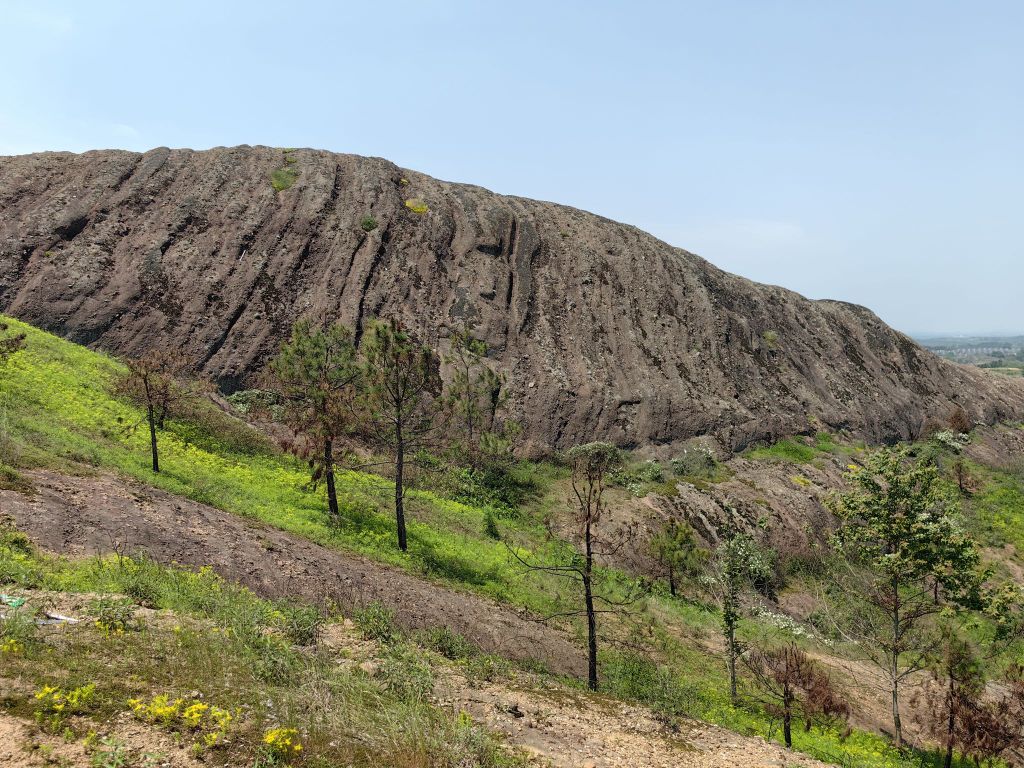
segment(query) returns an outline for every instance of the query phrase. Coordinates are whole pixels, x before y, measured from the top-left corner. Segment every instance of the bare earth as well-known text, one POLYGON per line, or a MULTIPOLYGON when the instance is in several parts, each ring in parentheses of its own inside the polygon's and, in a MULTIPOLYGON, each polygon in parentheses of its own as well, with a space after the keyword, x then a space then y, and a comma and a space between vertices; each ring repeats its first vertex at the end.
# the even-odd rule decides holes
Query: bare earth
POLYGON ((394 609, 407 629, 446 625, 485 650, 518 660, 539 660, 555 673, 578 675, 584 671, 583 653, 563 634, 483 597, 438 586, 395 568, 345 553, 211 507, 109 475, 78 477, 38 471, 30 476, 38 491, 30 498, 11 491, 0 491, 0 515, 7 515, 40 546, 59 553, 83 556, 119 550, 126 553, 143 552, 162 563, 174 562, 195 567, 210 566, 227 580, 236 581, 267 597, 298 596, 318 603, 333 601, 346 610, 378 599, 394 609))

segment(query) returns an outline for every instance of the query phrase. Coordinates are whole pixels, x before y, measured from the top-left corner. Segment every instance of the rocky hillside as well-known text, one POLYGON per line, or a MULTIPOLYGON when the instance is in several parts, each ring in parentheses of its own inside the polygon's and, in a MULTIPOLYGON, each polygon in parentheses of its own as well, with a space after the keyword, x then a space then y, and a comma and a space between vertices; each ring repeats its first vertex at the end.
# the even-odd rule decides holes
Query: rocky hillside
POLYGON ((439 347, 452 329, 469 321, 490 344, 496 365, 507 373, 530 447, 538 451, 600 436, 625 444, 666 443, 710 433, 728 448, 824 426, 850 429, 872 440, 915 436, 929 417, 943 419, 958 405, 983 422, 1024 414, 1024 385, 941 361, 861 307, 830 301, 811 301, 778 287, 761 285, 723 272, 695 255, 670 246, 639 230, 568 207, 492 193, 478 187, 442 182, 379 159, 308 150, 241 147, 198 152, 161 148, 142 154, 119 151, 38 154, 0 159, 0 309, 75 340, 119 353, 135 353, 154 345, 175 346, 228 389, 246 386, 298 316, 326 313, 360 329, 374 315, 395 315, 439 347))

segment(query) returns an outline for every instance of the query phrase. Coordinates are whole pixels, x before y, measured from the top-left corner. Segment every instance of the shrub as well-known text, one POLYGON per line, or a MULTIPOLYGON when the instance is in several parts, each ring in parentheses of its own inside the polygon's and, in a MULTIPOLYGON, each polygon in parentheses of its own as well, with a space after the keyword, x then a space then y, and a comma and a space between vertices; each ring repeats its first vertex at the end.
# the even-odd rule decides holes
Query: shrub
POLYGON ((368 214, 361 219, 360 224, 360 228, 365 232, 370 232, 374 230, 378 227, 378 222, 373 216, 368 214))
POLYGON ((716 473, 718 464, 709 448, 701 445, 685 448, 681 454, 671 459, 670 464, 673 474, 680 477, 695 478, 712 478, 716 473))
POLYGON ((22 656, 32 650, 39 642, 38 633, 38 626, 35 620, 35 611, 28 609, 23 606, 7 612, 4 618, 0 620, 0 659, 4 656, 22 656))
POLYGON ((810 463, 818 453, 815 448, 793 439, 783 439, 771 445, 754 449, 748 452, 748 457, 757 460, 782 461, 792 463, 810 463))
POLYGON ((107 636, 122 635, 129 631, 139 631, 142 627, 142 623, 135 615, 136 605, 129 599, 106 596, 92 600, 86 613, 94 618, 96 626, 107 636))
POLYGON ((253 669, 257 677, 264 681, 281 684, 290 682, 295 674, 299 665, 299 659, 296 654, 286 642, 280 638, 273 635, 261 634, 247 636, 243 641, 253 660, 253 669))
POLYGON ((293 186, 299 175, 297 170, 291 167, 283 167, 272 172, 270 176, 272 187, 278 192, 286 190, 293 186))
POLYGON ((649 460, 637 466, 619 469, 613 472, 608 476, 611 484, 624 488, 633 495, 639 497, 646 495, 647 487, 652 484, 659 484, 664 482, 664 475, 662 467, 657 461, 649 460))
POLYGON ((262 742, 264 754, 270 763, 275 765, 286 764, 289 760, 298 758, 303 750, 303 746, 299 740, 297 730, 293 728, 274 728, 265 733, 262 742))
POLYGON ((616 696, 641 702, 665 714, 679 716, 692 710, 692 706, 686 693, 668 670, 657 665, 649 659, 636 653, 618 653, 609 655, 604 664, 604 688, 616 696))
POLYGON ((484 532, 487 537, 496 540, 501 540, 501 535, 498 527, 496 518, 492 510, 488 508, 485 513, 484 528, 484 532))
POLYGON ((433 672, 428 661, 411 646, 404 644, 392 645, 381 666, 380 675, 386 690, 404 700, 421 702, 426 701, 433 689, 434 681, 433 672))
POLYGON ((446 658, 452 660, 460 660, 468 658, 476 653, 476 648, 462 635, 453 631, 447 627, 437 627, 425 632, 422 638, 424 644, 436 651, 446 658))
POLYGON ((275 625, 280 629, 291 643, 301 646, 308 646, 315 645, 320 639, 326 619, 323 613, 314 606, 283 601, 276 603, 275 625))
POLYGON ((405 201, 405 207, 415 214, 421 215, 427 213, 429 209, 428 204, 419 198, 410 198, 405 201))
POLYGON ((396 639, 399 633, 395 621, 395 613, 378 601, 373 601, 356 611, 353 618, 356 624, 367 639, 375 640, 382 643, 389 643, 396 639))
POLYGON ((477 682, 490 682, 509 671, 510 665, 506 659, 490 654, 479 654, 468 657, 464 662, 465 674, 471 686, 477 682))

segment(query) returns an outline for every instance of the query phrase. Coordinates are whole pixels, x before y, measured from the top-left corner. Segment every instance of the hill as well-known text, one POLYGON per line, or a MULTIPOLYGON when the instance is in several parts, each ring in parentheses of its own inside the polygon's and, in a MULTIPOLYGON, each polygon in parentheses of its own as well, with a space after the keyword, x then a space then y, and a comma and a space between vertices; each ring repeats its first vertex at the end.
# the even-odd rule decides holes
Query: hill
POLYGON ((1024 415, 1024 388, 1017 382, 940 360, 863 308, 833 301, 810 301, 792 292, 729 275, 692 253, 672 247, 632 227, 564 206, 495 194, 477 187, 443 182, 381 160, 317 151, 242 146, 198 152, 161 148, 146 152, 49 153, 0 158, 0 309, 75 341, 126 355, 160 344, 179 349, 228 391, 246 386, 299 316, 323 314, 347 322, 359 333, 368 317, 385 314, 399 318, 433 346, 441 346, 451 331, 469 322, 488 343, 496 364, 509 377, 513 410, 524 427, 527 454, 601 437, 627 446, 674 443, 696 435, 713 435, 727 450, 824 427, 850 430, 871 441, 916 438, 930 419, 944 421, 959 406, 978 422, 1024 415))

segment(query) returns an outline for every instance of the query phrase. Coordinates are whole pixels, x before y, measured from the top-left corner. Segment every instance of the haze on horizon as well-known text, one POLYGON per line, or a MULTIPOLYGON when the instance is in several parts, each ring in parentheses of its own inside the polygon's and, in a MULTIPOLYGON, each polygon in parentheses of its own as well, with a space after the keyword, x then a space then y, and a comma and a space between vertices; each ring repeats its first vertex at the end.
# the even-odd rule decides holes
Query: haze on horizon
POLYGON ((916 335, 1020 333, 1024 327, 1017 310, 1024 269, 1019 209, 1024 198, 1024 47, 1024 6, 1013 2, 824 4, 812 2, 521 2, 512 7, 452 0, 379 4, 311 2, 182 3, 150 8, 134 3, 0 0, 8 63, 0 75, 7 97, 0 108, 0 154, 103 148, 206 147, 240 144, 310 147, 381 157, 437 177, 583 208, 643 228, 732 272, 818 297, 866 304, 895 327, 916 335))

